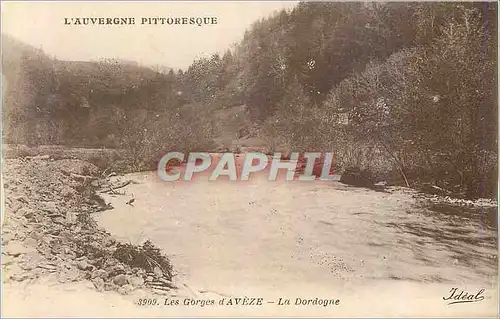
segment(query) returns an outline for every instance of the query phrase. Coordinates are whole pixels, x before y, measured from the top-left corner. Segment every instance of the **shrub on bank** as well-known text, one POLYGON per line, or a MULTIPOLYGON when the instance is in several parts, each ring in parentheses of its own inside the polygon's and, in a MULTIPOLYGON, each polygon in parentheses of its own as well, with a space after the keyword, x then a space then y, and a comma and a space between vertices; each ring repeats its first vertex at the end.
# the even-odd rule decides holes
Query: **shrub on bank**
POLYGON ((376 181, 376 180, 373 174, 367 170, 364 170, 358 167, 347 167, 341 177, 340 182, 350 185, 354 186, 363 187, 373 187, 376 181))
POLYGON ((168 258, 161 253, 160 249, 155 246, 148 240, 140 246, 136 246, 129 244, 123 244, 119 243, 113 255, 114 258, 123 263, 128 265, 133 268, 139 268, 143 269, 147 272, 155 273, 156 272, 161 271, 163 277, 171 281, 173 276, 172 271, 172 267, 168 258))

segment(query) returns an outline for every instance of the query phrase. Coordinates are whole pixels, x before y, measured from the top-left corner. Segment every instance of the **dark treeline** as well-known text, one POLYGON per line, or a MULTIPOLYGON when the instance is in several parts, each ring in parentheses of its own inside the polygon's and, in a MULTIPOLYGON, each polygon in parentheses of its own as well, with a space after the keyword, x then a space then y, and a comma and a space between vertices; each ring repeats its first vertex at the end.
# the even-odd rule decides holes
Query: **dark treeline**
POLYGON ((412 186, 431 185, 450 193, 473 197, 495 196, 497 171, 497 3, 421 3, 301 3, 292 10, 279 12, 269 18, 258 21, 246 32, 240 44, 223 54, 196 60, 187 70, 161 72, 120 61, 88 62, 64 62, 49 58, 39 51, 17 49, 16 63, 3 64, 8 84, 3 116, 10 116, 5 126, 5 141, 12 143, 35 144, 39 143, 113 147, 134 150, 134 158, 171 150, 215 150, 214 138, 224 133, 215 114, 231 107, 245 105, 248 117, 257 129, 257 135, 266 142, 269 151, 335 151, 339 171, 356 168, 370 172, 374 177, 412 186))

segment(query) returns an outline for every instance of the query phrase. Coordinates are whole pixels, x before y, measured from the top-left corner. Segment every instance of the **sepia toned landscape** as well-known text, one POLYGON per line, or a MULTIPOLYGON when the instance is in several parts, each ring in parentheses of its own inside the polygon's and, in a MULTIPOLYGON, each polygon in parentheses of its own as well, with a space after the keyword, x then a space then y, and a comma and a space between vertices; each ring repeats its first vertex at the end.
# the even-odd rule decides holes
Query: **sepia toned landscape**
MULTIPOLYGON (((397 2, 380 3, 332 2, 274 3, 204 4, 205 16, 198 2, 199 17, 218 17, 212 25, 149 26, 137 34, 138 25, 100 26, 64 26, 64 20, 91 13, 113 17, 137 12, 136 20, 154 13, 194 15, 196 3, 100 3, 94 9, 83 3, 40 3, 36 5, 58 19, 39 18, 47 26, 39 30, 18 28, 13 16, 32 14, 19 4, 3 5, 2 46, 2 315, 6 317, 191 317, 195 316, 284 317, 425 317, 498 317, 498 163, 497 2, 397 2), (290 162, 293 152, 333 153, 335 180, 321 180, 315 165, 315 181, 268 180, 269 167, 246 180, 209 179, 209 172, 195 173, 194 180, 167 182, 158 177, 158 169, 185 171, 187 159, 158 168, 159 160, 168 152, 207 153, 214 164, 225 153, 233 153, 239 171, 247 154, 258 152, 290 162), (69 56, 67 45, 96 45, 107 39, 120 45, 122 54, 97 54, 87 60, 69 56), (153 42, 142 52, 131 48, 139 38, 160 37, 179 42, 179 47, 153 42), (214 47, 195 40, 189 52, 182 48, 182 31, 225 44, 214 47), (64 39, 59 53, 51 43, 69 29, 80 35, 64 39), (254 17, 251 23, 228 19, 237 12, 254 17), (196 56, 188 65, 179 57, 184 54, 196 56), (239 39, 236 43, 220 40, 225 36, 239 39), (173 58, 158 58, 161 50, 173 58)), ((294 175, 305 175, 302 157, 294 175)))

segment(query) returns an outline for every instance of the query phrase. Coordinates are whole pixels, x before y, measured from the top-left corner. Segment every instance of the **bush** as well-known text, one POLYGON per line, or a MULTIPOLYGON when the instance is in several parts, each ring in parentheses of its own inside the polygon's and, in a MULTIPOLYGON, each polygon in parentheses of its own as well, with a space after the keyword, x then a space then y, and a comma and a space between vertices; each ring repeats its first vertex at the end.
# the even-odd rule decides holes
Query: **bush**
POLYGON ((358 167, 347 167, 341 177, 340 182, 350 185, 361 187, 373 187, 376 181, 376 180, 372 173, 366 170, 361 169, 358 167))
POLYGON ((172 280, 172 267, 169 260, 166 256, 162 255, 160 249, 155 246, 149 241, 144 242, 142 246, 136 246, 129 244, 118 244, 113 256, 115 258, 121 262, 126 264, 133 268, 137 267, 143 269, 147 272, 155 272, 154 270, 157 266, 162 272, 164 277, 169 280, 172 280))

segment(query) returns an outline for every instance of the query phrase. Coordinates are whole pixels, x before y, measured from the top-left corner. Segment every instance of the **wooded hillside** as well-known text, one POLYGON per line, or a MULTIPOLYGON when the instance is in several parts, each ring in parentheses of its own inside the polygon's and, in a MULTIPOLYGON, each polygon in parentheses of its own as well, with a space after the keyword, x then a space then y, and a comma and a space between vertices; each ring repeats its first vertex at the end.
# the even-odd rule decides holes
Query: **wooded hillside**
POLYGON ((269 151, 335 151, 339 170, 355 167, 370 171, 380 179, 392 178, 395 182, 410 185, 432 184, 446 191, 470 197, 495 196, 497 169, 497 3, 424 3, 301 3, 292 10, 279 12, 269 18, 258 21, 245 33, 241 42, 235 49, 195 61, 188 69, 163 73, 125 61, 77 62, 59 61, 3 35, 3 71, 7 81, 7 92, 4 98, 4 138, 7 143, 36 144, 62 144, 97 147, 104 146, 130 149, 134 157, 154 158, 170 150, 213 150, 221 146, 214 142, 225 134, 223 125, 219 125, 220 112, 228 108, 244 106, 247 126, 241 132, 257 136, 265 142, 269 151))

